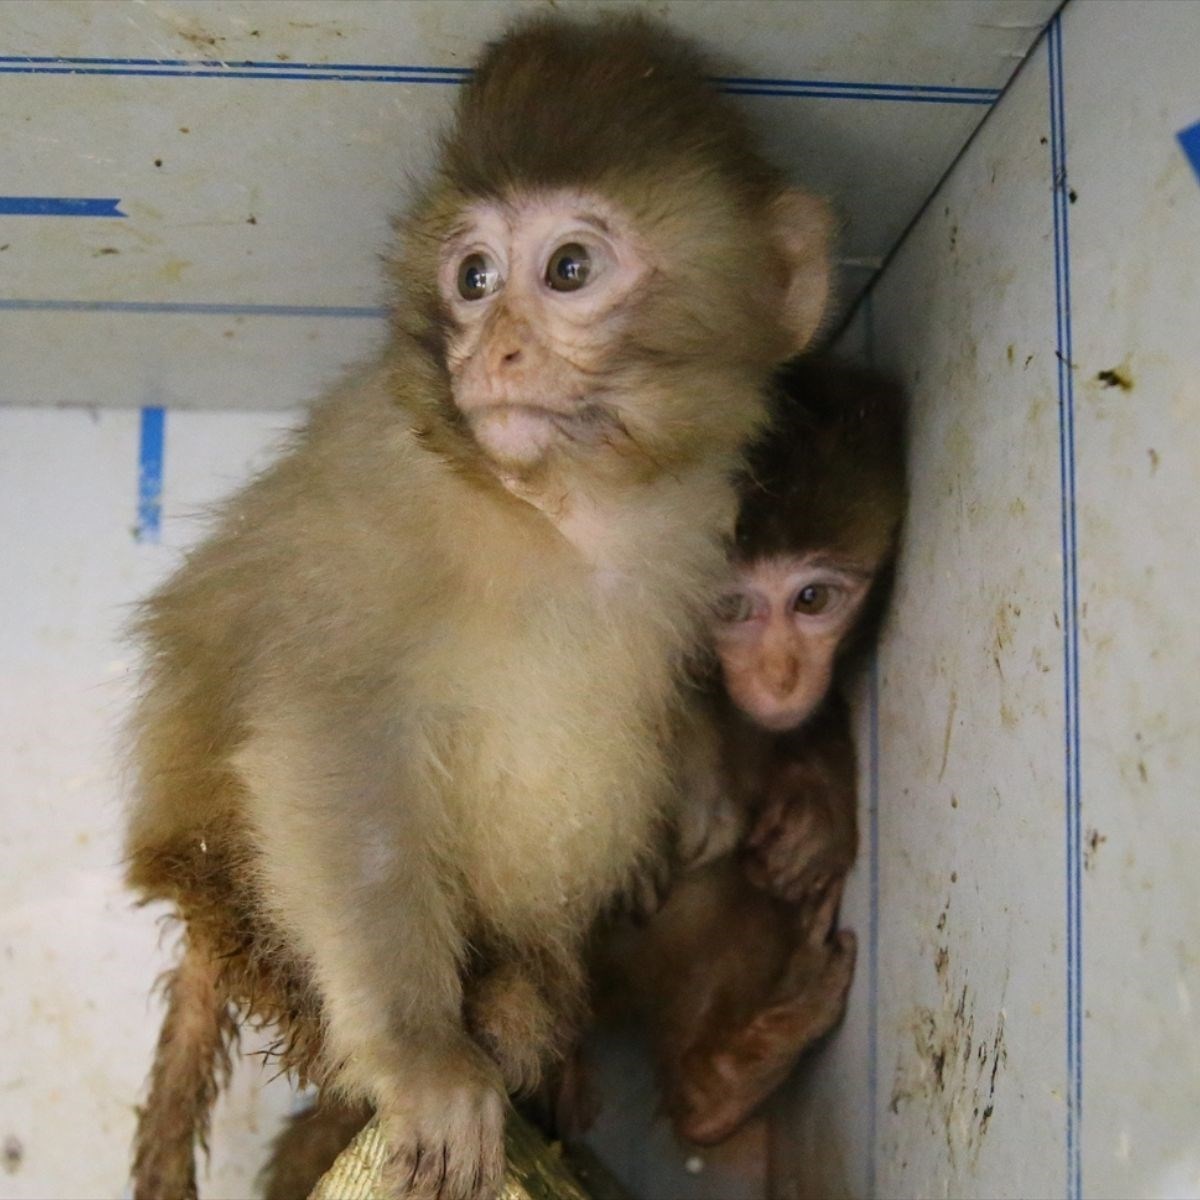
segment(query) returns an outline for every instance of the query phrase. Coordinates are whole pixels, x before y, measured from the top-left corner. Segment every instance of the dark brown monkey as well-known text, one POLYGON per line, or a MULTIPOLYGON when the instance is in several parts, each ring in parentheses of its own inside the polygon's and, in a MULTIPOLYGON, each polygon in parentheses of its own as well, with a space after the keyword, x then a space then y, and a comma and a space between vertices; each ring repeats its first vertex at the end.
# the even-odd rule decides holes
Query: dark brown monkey
POLYGON ((822 357, 791 362, 780 374, 770 431, 751 451, 743 484, 733 563, 737 578, 720 600, 714 638, 722 681, 724 742, 734 792, 755 815, 749 842, 752 877, 785 899, 797 900, 852 865, 857 846, 854 755, 838 681, 875 636, 886 605, 905 502, 904 399, 897 385, 879 375, 822 357), (760 776, 765 755, 769 771, 760 776))
POLYGON ((780 377, 774 424, 752 453, 741 491, 733 581, 721 600, 714 638, 723 686, 713 698, 713 722, 698 726, 688 785, 693 799, 681 828, 683 856, 697 868, 677 879, 663 908, 642 928, 621 927, 604 949, 600 966, 609 998, 625 989, 650 1026, 667 1110, 681 1136, 703 1144, 723 1140, 781 1083, 806 1047, 833 1027, 843 1014, 854 963, 854 935, 835 930, 838 901, 857 848, 855 755, 846 705, 836 684, 852 652, 868 642, 884 606, 904 502, 903 403, 896 387, 875 376, 819 359, 792 363, 780 377))
POLYGON ((203 1131, 234 1014, 277 1024, 282 1062, 341 1103, 373 1105, 394 1148, 386 1183, 390 1195, 473 1199, 494 1194, 502 1168, 505 1091, 529 1089, 572 1038, 583 1004, 581 945, 595 918, 650 857, 674 807, 675 744, 686 665, 700 638, 737 510, 732 475, 761 419, 771 366, 811 338, 825 303, 830 223, 823 205, 789 187, 760 156, 736 110, 706 82, 712 68, 664 29, 629 18, 582 26, 549 19, 522 27, 488 50, 462 95, 433 180, 401 227, 392 339, 382 355, 328 397, 277 465, 225 506, 216 530, 147 604, 139 631, 150 654, 145 691, 133 723, 138 789, 128 840, 130 882, 146 899, 167 899, 185 922, 185 943, 137 1137, 134 1193, 142 1200, 195 1195, 193 1139, 203 1131))

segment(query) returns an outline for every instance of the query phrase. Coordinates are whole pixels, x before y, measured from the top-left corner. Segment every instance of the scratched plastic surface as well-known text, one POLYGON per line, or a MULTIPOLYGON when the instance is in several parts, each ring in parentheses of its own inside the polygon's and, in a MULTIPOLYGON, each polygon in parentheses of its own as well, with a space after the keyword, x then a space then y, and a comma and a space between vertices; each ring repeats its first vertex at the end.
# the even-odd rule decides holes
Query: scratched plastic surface
POLYGON ((897 254, 846 339, 847 348, 899 372, 914 394, 911 513, 891 624, 862 707, 865 854, 845 916, 860 932, 861 955, 849 1022, 781 1116, 777 1150, 808 1184, 797 1197, 1200 1196, 1200 839, 1196 537, 1200 516, 1200 181, 1180 134, 1200 123, 1195 54, 1200 42, 1200 4, 1073 3, 1028 63, 897 254))

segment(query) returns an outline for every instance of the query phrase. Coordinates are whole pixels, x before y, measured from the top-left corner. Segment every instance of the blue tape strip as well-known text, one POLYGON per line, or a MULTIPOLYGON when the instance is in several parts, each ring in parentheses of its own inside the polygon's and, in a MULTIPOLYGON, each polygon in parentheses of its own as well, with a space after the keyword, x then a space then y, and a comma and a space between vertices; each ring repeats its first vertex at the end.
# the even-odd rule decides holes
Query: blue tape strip
POLYGON ((1079 1200, 1082 1195, 1083 1006, 1081 810, 1082 806, 1079 671, 1076 463, 1069 223, 1069 198, 1061 14, 1049 23, 1047 39, 1049 82, 1051 177, 1055 270, 1057 382, 1059 409, 1064 680, 1064 807, 1066 875, 1066 1025, 1067 1063, 1066 1194, 1069 1200, 1079 1200))
POLYGON ((187 302, 111 301, 0 298, 0 311, 118 312, 140 314, 246 316, 385 319, 390 311, 383 307, 350 306, 289 305, 187 302))
POLYGON ((0 215, 78 217, 112 217, 123 218, 127 215, 119 210, 120 199, 96 198, 41 197, 0 196, 0 215))
POLYGON ((165 428, 165 410, 161 407, 144 407, 141 411, 138 468, 138 484, 136 538, 140 543, 157 543, 160 537, 161 521, 165 428))
POLYGON ((1197 177, 1200 182, 1200 122, 1178 132, 1176 136, 1183 151, 1197 177))
MULTIPOLYGON (((458 84, 467 81, 473 73, 468 68, 348 63, 319 63, 252 60, 210 60, 13 55, 0 57, 0 74, 106 74, 156 77, 175 76, 190 78, 299 80, 425 84, 458 84)), ((719 77, 713 80, 723 90, 733 94, 839 99, 886 100, 905 102, 990 105, 999 97, 999 89, 950 85, 877 83, 742 77, 719 77)))

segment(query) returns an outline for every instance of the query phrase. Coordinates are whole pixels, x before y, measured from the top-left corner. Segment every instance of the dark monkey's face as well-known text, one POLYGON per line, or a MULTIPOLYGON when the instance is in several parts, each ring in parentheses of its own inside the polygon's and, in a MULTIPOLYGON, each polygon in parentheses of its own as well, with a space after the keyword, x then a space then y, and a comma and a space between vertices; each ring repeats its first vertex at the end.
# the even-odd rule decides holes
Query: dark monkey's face
POLYGON ((763 728, 779 733, 797 726, 810 716, 830 689, 838 651, 860 615, 877 569, 876 563, 860 563, 819 552, 761 559, 738 568, 736 583, 720 598, 713 634, 727 692, 737 707, 763 728))
POLYGON ((846 655, 877 629, 905 505, 904 398, 898 386, 884 377, 817 356, 793 360, 777 376, 771 431, 753 446, 742 485, 733 576, 717 609, 713 634, 727 692, 734 704, 759 725, 777 733, 794 727, 810 717, 827 693, 846 655))

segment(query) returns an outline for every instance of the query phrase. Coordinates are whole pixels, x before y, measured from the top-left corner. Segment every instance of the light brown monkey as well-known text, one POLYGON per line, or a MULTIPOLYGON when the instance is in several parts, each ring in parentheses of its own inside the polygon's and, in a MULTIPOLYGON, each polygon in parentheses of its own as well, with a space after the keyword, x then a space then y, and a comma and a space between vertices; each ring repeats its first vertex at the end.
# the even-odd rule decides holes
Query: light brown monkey
POLYGON ((135 1194, 141 1200, 195 1195, 194 1155, 234 1014, 278 1025, 282 1062, 339 1102, 374 1106, 393 1149, 385 1184, 392 1196, 488 1197, 497 1190, 506 1092, 529 1089, 573 1037, 583 1002, 582 943, 595 917, 652 854, 673 803, 674 742, 685 672, 721 574, 737 505, 731 477, 760 420, 770 367, 812 336, 827 295, 829 218, 822 204, 782 183, 693 50, 656 25, 619 18, 585 26, 543 19, 490 47, 463 92, 433 180, 401 227, 392 339, 383 354, 325 400, 282 460, 226 506, 215 531, 147 604, 139 631, 150 653, 145 692, 133 721, 138 790, 128 838, 129 880, 144 898, 169 900, 185 923, 185 943, 136 1141, 135 1194))
MULTIPOLYGON (((620 926, 602 952, 600 972, 609 1002, 631 998, 649 1025, 667 1110, 681 1136, 703 1144, 723 1140, 780 1084, 805 1049, 840 1021, 853 971, 855 938, 835 930, 838 902, 857 848, 855 756, 847 707, 836 685, 851 653, 868 641, 883 610, 904 502, 903 404, 897 389, 886 380, 827 361, 805 360, 790 365, 780 376, 774 424, 752 452, 742 488, 733 581, 720 602, 714 638, 723 686, 714 693, 711 723, 697 725, 688 783, 692 801, 682 825, 682 854, 696 868, 676 880, 663 908, 642 927, 620 926)), ((563 1107, 566 1122, 577 1121, 571 1107, 580 1080, 570 1077, 563 1107)))

